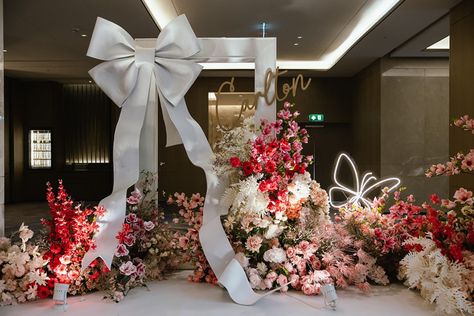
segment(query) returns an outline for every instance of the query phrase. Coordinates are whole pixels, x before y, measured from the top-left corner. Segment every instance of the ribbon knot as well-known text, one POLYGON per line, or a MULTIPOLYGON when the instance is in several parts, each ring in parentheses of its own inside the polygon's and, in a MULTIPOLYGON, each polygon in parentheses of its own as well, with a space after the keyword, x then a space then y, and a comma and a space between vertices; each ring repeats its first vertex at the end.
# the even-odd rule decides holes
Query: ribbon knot
POLYGON ((135 49, 135 63, 136 63, 138 67, 139 65, 148 63, 149 64, 154 64, 155 62, 155 48, 151 48, 136 46, 135 49))

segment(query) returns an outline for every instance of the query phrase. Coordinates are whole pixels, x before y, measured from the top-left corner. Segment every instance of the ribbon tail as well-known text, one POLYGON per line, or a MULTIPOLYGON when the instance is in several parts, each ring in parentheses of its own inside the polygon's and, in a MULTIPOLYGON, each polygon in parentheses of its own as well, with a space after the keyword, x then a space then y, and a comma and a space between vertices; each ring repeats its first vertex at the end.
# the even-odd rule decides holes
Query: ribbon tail
POLYGON ((219 283, 226 288, 230 296, 236 303, 244 305, 252 305, 264 296, 254 292, 250 285, 244 270, 238 262, 234 259, 235 253, 227 237, 220 221, 221 213, 219 207, 219 202, 226 186, 220 180, 213 171, 210 159, 213 153, 206 137, 203 131, 197 122, 193 119, 188 110, 184 98, 175 106, 170 105, 160 94, 160 101, 166 105, 171 120, 175 125, 180 134, 184 147, 191 162, 202 169, 206 174, 207 189, 204 210, 203 225, 199 231, 200 241, 206 257, 212 269, 218 278, 219 283))
POLYGON ((94 237, 96 248, 88 251, 83 258, 82 265, 83 271, 96 257, 101 257, 110 269, 114 255, 119 242, 116 238, 117 234, 121 229, 125 218, 126 210, 126 198, 127 190, 137 182, 139 177, 139 148, 141 132, 143 125, 149 96, 151 71, 145 68, 139 71, 137 85, 134 91, 125 102, 120 115, 115 131, 113 148, 114 182, 112 194, 100 201, 99 205, 103 206, 106 210, 105 216, 98 221, 99 229, 94 237))
POLYGON ((162 111, 162 117, 165 125, 166 135, 166 147, 170 147, 176 145, 182 144, 183 142, 177 129, 175 125, 172 121, 169 115, 165 102, 160 102, 161 107, 162 111))

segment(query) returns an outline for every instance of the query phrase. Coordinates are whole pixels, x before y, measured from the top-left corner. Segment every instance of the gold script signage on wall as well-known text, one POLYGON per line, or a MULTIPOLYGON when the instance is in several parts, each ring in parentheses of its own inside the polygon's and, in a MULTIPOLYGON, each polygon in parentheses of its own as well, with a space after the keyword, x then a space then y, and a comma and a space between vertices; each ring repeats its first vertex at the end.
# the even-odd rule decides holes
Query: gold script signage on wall
POLYGON ((216 94, 216 100, 215 113, 218 126, 225 131, 228 131, 234 128, 240 120, 244 112, 248 110, 257 109, 258 98, 264 98, 266 105, 269 106, 275 101, 282 101, 287 99, 290 94, 295 97, 299 87, 303 92, 308 88, 311 82, 311 78, 308 78, 306 82, 304 77, 301 73, 292 78, 291 84, 285 83, 282 86, 281 93, 283 94, 280 95, 277 88, 278 86, 278 77, 288 72, 287 70, 280 71, 277 66, 275 73, 270 69, 268 69, 265 75, 264 90, 254 94, 253 103, 249 103, 249 99, 243 99, 241 105, 238 118, 230 128, 226 128, 221 124, 219 116, 219 99, 222 92, 235 92, 234 77, 229 81, 226 81, 221 84, 216 94), (270 94, 270 88, 273 82, 276 89, 272 96, 270 94), (227 88, 228 91, 222 91, 227 88))

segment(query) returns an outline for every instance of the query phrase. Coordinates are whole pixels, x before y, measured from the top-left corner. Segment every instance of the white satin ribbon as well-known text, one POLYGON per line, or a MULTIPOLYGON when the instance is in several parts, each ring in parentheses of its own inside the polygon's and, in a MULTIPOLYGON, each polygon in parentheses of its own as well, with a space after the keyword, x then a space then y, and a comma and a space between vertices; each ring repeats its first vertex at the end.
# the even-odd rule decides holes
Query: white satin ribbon
MULTIPOLYGON (((165 123, 168 146, 183 143, 174 123, 170 120, 168 112, 170 108, 181 107, 187 108, 184 102, 184 95, 200 73, 202 66, 184 59, 200 51, 199 44, 185 16, 179 16, 161 32, 156 41, 155 48, 142 47, 124 30, 120 26, 98 17, 87 55, 105 61, 89 71, 90 75, 106 94, 122 109, 115 132, 113 149, 114 165, 114 182, 112 194, 103 199, 100 203, 107 211, 103 219, 99 221, 100 228, 95 237, 97 248, 87 252, 82 263, 85 268, 97 257, 101 257, 110 268, 118 241, 116 237, 122 226, 125 217, 127 189, 138 181, 140 168, 139 157, 140 134, 142 129, 147 108, 157 106, 155 94, 158 93, 165 123)), ((185 119, 195 121, 189 116, 174 120, 185 119)))
MULTIPOLYGON (((121 229, 125 215, 127 189, 137 182, 139 174, 139 151, 140 135, 147 107, 156 106, 155 93, 159 96, 166 128, 167 146, 183 143, 188 156, 191 162, 204 170, 207 183, 207 189, 204 210, 203 226, 200 230, 200 241, 207 259, 219 281, 227 290, 231 298, 238 304, 250 305, 271 292, 262 295, 254 292, 249 283, 244 270, 234 257, 235 253, 225 234, 219 217, 228 212, 219 208, 219 201, 228 184, 226 179, 219 179, 212 169, 211 158, 213 153, 205 135, 198 123, 191 117, 184 99, 184 95, 201 71, 201 66, 186 59, 200 51, 199 43, 184 14, 171 21, 162 31, 158 37, 155 48, 140 47, 127 32, 117 25, 98 17, 87 55, 106 61, 94 68, 89 72, 99 86, 122 110, 116 129, 114 140, 114 184, 112 194, 99 202, 107 211, 105 216, 100 222, 100 229, 95 237, 97 246, 95 250, 90 250, 84 257, 83 268, 88 266, 95 258, 102 257, 109 268, 118 242, 115 237, 121 229)), ((264 112, 269 110, 259 109, 264 112)))

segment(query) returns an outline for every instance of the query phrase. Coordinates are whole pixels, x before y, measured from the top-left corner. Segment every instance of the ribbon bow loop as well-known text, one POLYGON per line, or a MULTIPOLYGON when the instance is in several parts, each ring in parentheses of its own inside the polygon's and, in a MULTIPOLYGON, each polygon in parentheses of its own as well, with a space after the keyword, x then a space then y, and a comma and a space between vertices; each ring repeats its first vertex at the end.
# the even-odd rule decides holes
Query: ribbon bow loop
POLYGON ((154 65, 154 74, 158 91, 171 105, 177 106, 200 73, 202 66, 183 58, 188 58, 200 51, 199 42, 185 16, 181 15, 166 26, 157 38, 154 50, 154 59, 149 58, 150 49, 138 46, 132 37, 122 28, 114 23, 99 17, 96 23, 87 56, 105 61, 89 71, 90 75, 106 94, 117 106, 121 107, 130 95, 137 84, 141 66, 152 61, 154 65))

